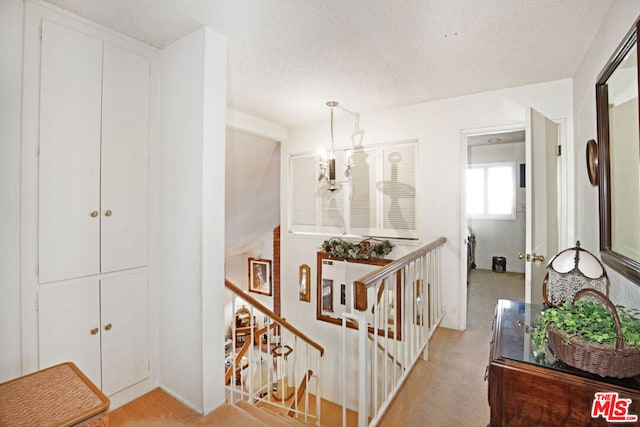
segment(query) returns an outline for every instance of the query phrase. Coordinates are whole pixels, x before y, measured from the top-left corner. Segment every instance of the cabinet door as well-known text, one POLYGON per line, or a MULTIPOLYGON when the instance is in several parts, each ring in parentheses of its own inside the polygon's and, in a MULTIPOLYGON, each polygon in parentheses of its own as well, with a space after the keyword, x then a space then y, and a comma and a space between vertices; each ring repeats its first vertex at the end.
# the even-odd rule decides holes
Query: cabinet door
POLYGON ((102 340, 102 391, 107 395, 111 395, 148 377, 149 373, 148 360, 148 309, 147 274, 143 272, 101 280, 102 340))
POLYGON ((101 172, 102 206, 101 231, 101 271, 105 272, 146 265, 147 261, 147 207, 149 100, 149 62, 147 58, 109 44, 104 44, 102 126, 102 168, 101 172))
POLYGON ((100 352, 100 328, 99 281, 89 281, 38 291, 39 365, 41 369, 63 362, 72 361, 96 386, 101 387, 100 352))
POLYGON ((39 165, 39 282, 48 282, 73 277, 80 277, 99 272, 100 195, 99 191, 102 72, 102 42, 45 20, 42 24, 39 165))

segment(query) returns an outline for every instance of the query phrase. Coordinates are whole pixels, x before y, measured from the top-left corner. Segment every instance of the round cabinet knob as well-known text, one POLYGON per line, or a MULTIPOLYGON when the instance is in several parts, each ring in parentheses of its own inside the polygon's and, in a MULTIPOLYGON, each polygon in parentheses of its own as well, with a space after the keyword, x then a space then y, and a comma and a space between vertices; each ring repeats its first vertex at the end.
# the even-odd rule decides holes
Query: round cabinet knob
POLYGON ((112 215, 112 211, 110 210, 106 210, 104 214, 106 217, 110 217, 112 215))
POLYGON ((108 331, 109 330, 112 328, 112 324, 110 323, 108 323, 108 324, 104 326, 104 329, 108 331))
POLYGON ((93 328, 90 332, 92 335, 96 335, 99 331, 99 328, 95 327, 97 328, 93 328))
POLYGON ((99 214, 99 212, 94 210, 94 212, 93 210, 90 214, 90 216, 94 218, 98 216, 99 214))

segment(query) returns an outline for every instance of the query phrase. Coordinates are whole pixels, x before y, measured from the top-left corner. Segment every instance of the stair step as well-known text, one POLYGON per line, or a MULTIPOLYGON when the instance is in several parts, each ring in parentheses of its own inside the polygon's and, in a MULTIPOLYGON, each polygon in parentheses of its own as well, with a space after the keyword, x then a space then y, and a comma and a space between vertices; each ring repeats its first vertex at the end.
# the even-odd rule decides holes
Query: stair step
POLYGON ((246 427, 250 426, 261 427, 267 427, 271 426, 263 420, 252 415, 248 412, 235 405, 229 404, 224 404, 217 408, 206 417, 215 420, 215 424, 223 425, 227 427, 246 427))
POLYGON ((286 415, 279 415, 265 408, 260 408, 256 406, 252 405, 247 402, 241 400, 234 403, 235 405, 246 412, 270 426, 275 427, 284 427, 307 426, 307 424, 286 415))

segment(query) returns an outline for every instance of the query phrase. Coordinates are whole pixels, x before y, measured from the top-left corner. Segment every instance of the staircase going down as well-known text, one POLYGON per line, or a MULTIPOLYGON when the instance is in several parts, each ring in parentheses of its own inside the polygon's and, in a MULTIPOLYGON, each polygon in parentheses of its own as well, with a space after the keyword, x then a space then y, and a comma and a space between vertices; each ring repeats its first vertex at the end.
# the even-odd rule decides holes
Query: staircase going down
POLYGON ((280 427, 307 426, 311 425, 304 422, 288 416, 277 414, 267 409, 258 407, 241 400, 231 404, 226 404, 221 406, 212 412, 207 418, 227 427, 242 427, 265 426, 280 427))
POLYGON ((320 413, 322 407, 320 395, 321 369, 324 348, 303 333, 294 326, 230 281, 226 279, 225 288, 230 295, 232 318, 226 322, 228 326, 225 347, 225 395, 227 403, 238 406, 264 422, 263 418, 270 419, 264 415, 265 409, 269 410, 269 415, 275 416, 279 423, 270 425, 283 425, 281 422, 295 419, 297 423, 303 422, 321 426, 320 413))

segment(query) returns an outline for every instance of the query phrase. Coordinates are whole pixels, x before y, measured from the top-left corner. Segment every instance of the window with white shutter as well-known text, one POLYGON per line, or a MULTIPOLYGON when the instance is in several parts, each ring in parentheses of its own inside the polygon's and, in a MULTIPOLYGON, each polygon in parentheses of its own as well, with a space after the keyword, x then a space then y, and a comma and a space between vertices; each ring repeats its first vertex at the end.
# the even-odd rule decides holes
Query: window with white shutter
POLYGON ((404 144, 395 144, 381 147, 381 162, 383 166, 382 181, 377 185, 382 197, 382 234, 391 237, 413 237, 416 229, 416 156, 417 147, 415 143, 406 143, 404 144))
POLYGON ((361 235, 371 235, 373 230, 378 229, 377 200, 377 191, 376 184, 378 177, 378 150, 375 147, 371 148, 359 148, 352 151, 351 156, 353 167, 351 171, 352 182, 351 186, 350 215, 350 230, 352 234, 361 235))
POLYGON ((318 155, 306 154, 291 156, 290 205, 290 232, 315 233, 331 235, 364 236, 417 239, 417 140, 403 142, 387 143, 345 150, 335 150, 337 191, 330 191, 326 182, 318 179, 320 172, 318 155), (346 164, 350 164, 348 180, 345 175, 346 164))

